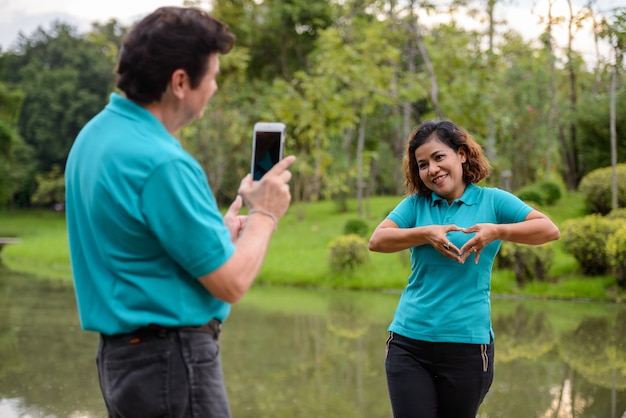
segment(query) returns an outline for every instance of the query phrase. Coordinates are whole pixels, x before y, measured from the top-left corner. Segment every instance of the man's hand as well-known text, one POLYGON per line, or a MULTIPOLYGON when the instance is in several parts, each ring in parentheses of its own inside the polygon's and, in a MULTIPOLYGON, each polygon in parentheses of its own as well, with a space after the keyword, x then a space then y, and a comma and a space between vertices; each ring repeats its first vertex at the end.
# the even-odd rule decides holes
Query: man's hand
POLYGON ((258 181, 254 182, 249 174, 241 181, 238 194, 242 196, 244 201, 248 208, 271 213, 277 220, 283 217, 288 210, 291 199, 290 189, 288 183, 291 179, 292 175, 288 168, 295 160, 295 156, 287 156, 279 162, 258 181))
POLYGON ((239 235, 242 230, 247 218, 245 215, 240 215, 238 214, 243 204, 243 200, 241 196, 238 195, 230 206, 223 219, 226 226, 229 230, 231 235, 231 241, 234 243, 238 239, 239 235))

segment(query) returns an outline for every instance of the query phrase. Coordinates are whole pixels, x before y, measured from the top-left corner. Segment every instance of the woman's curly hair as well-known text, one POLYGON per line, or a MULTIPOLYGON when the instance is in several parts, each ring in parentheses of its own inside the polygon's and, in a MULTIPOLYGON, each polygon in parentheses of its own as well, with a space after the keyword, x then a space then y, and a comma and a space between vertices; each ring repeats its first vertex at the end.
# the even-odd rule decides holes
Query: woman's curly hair
POLYGON ((463 166, 464 181, 468 184, 477 183, 486 178, 490 172, 490 165, 481 147, 467 131, 452 122, 445 120, 433 120, 424 122, 415 129, 408 138, 405 157, 403 163, 406 178, 405 187, 407 194, 431 195, 432 191, 426 187, 419 175, 419 169, 415 154, 416 149, 432 140, 436 140, 450 147, 457 153, 460 148, 466 152, 467 159, 463 166))

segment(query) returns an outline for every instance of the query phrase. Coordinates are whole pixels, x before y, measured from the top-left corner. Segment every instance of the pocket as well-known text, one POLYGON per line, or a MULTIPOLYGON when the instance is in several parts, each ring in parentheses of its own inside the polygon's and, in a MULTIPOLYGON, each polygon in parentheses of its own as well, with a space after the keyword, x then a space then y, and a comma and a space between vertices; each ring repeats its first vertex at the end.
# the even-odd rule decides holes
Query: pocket
POLYGON ((481 350, 482 368, 482 372, 487 372, 489 368, 489 355, 487 349, 487 345, 485 344, 481 344, 480 346, 481 350))
POLYGON ((191 336, 188 354, 190 375, 189 373, 192 404, 191 408, 193 417, 203 418, 214 417, 230 417, 229 408, 219 353, 219 346, 218 341, 208 334, 202 335, 199 334, 191 336))
POLYGON ((389 335, 386 341, 385 347, 385 356, 386 358, 389 352, 389 348, 394 336, 393 332, 389 332, 389 335))
POLYGON ((483 387, 481 393, 481 403, 484 398, 488 392, 493 382, 494 378, 494 343, 492 342, 489 344, 481 344, 481 353, 483 368, 483 387))
POLYGON ((209 382, 221 379, 222 374, 220 357, 219 356, 219 345, 217 341, 207 335, 202 338, 195 338, 192 343, 193 348, 190 352, 190 366, 193 370, 193 379, 197 379, 196 384, 202 386, 209 382))
MULTIPOLYGON (((136 356, 132 355, 126 358, 104 358, 103 363, 103 392, 107 405, 123 416, 168 417, 168 388, 169 352, 153 353, 149 354, 140 352, 136 356)), ((125 350, 127 355, 129 350, 125 350)))

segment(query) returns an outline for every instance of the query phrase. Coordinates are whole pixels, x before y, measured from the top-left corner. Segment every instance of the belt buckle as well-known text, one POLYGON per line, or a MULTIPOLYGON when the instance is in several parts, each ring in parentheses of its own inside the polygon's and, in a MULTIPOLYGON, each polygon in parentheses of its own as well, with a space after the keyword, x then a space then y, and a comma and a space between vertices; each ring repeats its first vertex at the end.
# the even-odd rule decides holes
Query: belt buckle
POLYGON ((217 338, 218 338, 222 328, 222 322, 215 318, 213 318, 207 323, 207 327, 210 333, 211 333, 217 338))

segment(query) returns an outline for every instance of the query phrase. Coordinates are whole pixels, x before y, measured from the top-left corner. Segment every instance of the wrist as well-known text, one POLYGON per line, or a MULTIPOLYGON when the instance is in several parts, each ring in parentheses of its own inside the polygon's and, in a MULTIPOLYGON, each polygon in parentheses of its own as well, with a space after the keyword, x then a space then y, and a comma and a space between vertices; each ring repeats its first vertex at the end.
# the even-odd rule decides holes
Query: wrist
POLYGON ((250 216, 255 215, 255 214, 264 216, 272 220, 274 225, 274 230, 276 230, 278 225, 278 220, 275 215, 268 211, 263 210, 259 209, 252 209, 248 212, 248 216, 250 216))

